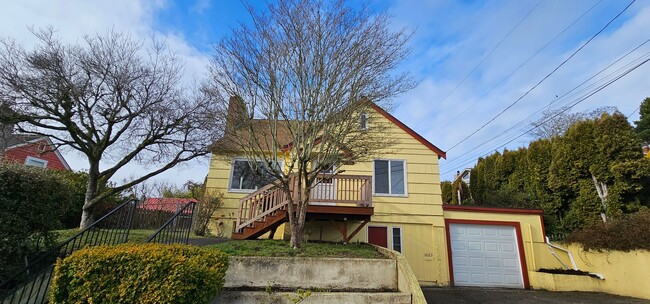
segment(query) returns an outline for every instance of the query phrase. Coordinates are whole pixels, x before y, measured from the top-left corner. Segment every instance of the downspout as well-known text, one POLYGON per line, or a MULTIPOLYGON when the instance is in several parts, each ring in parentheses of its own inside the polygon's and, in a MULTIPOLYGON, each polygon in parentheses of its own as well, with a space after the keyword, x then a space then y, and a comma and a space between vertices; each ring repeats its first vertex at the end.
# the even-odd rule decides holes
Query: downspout
MULTIPOLYGON (((569 268, 559 257, 553 248, 563 251, 567 253, 571 262, 573 271, 574 270, 579 271, 572 254, 568 249, 563 248, 556 245, 552 244, 547 236, 545 236, 545 242, 549 248, 549 251, 550 249, 552 255, 562 264, 565 269, 569 269, 569 268)), ((599 278, 599 279, 604 280, 605 278, 602 274, 589 272, 589 275, 592 275, 599 278)))

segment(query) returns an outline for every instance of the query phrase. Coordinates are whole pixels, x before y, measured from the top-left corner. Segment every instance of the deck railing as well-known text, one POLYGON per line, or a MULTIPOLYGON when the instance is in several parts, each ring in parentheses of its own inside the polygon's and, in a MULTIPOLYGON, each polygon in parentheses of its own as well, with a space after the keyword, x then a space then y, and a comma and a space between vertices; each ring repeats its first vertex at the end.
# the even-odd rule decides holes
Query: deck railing
POLYGON ((311 202, 316 204, 321 203, 326 203, 340 205, 354 205, 360 207, 370 207, 372 204, 372 180, 370 176, 352 175, 317 175, 317 183, 311 191, 311 202))
MULTIPOLYGON (((317 176, 317 181, 311 191, 311 203, 323 205, 353 205, 357 207, 372 207, 372 180, 370 176, 352 175, 334 175, 322 174, 317 176)), ((288 205, 289 199, 284 191, 271 183, 244 197, 240 201, 237 221, 235 225, 235 232, 239 232, 245 227, 260 219, 279 210, 285 209, 288 205)), ((295 180, 289 183, 295 185, 295 180)))
POLYGON ((284 191, 271 183, 244 197, 240 201, 235 231, 238 232, 245 227, 251 224, 255 221, 264 217, 274 212, 285 208, 289 200, 284 191))

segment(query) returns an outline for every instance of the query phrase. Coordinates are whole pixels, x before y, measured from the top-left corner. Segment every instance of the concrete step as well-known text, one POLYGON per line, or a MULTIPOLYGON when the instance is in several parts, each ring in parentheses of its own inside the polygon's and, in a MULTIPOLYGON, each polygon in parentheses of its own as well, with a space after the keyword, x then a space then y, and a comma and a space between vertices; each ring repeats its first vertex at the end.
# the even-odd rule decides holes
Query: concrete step
POLYGON ((391 259, 351 259, 329 258, 292 258, 280 257, 276 258, 260 257, 231 257, 225 280, 225 288, 235 289, 242 288, 247 290, 256 289, 265 290, 266 288, 307 289, 346 291, 389 291, 398 289, 397 280, 397 268, 396 261, 391 259))
POLYGON ((238 291, 224 290, 210 303, 232 303, 236 304, 243 303, 299 303, 303 304, 338 303, 371 304, 411 304, 411 295, 408 293, 394 292, 294 292, 276 292, 254 291, 238 291))

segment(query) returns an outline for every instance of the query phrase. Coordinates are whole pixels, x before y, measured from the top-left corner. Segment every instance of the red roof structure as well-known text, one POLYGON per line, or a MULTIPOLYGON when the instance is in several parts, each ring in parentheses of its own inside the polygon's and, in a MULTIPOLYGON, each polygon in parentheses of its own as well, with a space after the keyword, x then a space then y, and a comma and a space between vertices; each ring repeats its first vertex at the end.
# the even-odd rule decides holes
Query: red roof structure
POLYGON ((198 202, 194 199, 186 198, 148 198, 138 205, 138 208, 149 210, 166 211, 171 212, 175 212, 179 210, 189 202, 198 202))

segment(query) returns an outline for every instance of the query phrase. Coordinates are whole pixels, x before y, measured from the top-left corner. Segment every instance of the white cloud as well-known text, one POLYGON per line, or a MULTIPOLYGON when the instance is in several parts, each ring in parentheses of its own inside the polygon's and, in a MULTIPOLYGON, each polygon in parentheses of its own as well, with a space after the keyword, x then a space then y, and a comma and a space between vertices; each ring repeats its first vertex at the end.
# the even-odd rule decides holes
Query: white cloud
MULTIPOLYGON (((413 39, 414 57, 405 67, 422 78, 421 86, 397 99, 401 106, 396 109, 396 116, 442 149, 449 149, 522 95, 567 57, 620 10, 625 4, 604 2, 526 65, 502 85, 470 108, 458 119, 453 119, 486 93, 537 50, 590 7, 594 3, 544 1, 532 15, 498 47, 460 87, 441 104, 444 98, 536 2, 514 1, 505 2, 501 1, 483 2, 474 6, 442 1, 416 2, 398 1, 393 9, 397 23, 419 28, 413 39)), ((650 26, 650 6, 637 2, 624 17, 629 16, 625 23, 614 23, 610 29, 599 36, 552 76, 504 114, 468 140, 449 152, 447 160, 441 161, 441 173, 458 170, 472 156, 506 142, 514 136, 474 149, 475 146, 511 127, 595 73, 649 37, 645 34, 650 26)), ((648 94, 646 74, 650 71, 650 66, 644 66, 580 104, 575 110, 580 111, 606 105, 615 105, 625 114, 630 114, 648 94)), ((527 144, 528 137, 513 140, 508 149, 527 144)), ((637 55, 650 51, 650 44, 641 49, 637 55)), ((443 174, 443 179, 450 179, 453 173, 443 174)), ((527 125, 518 126, 517 130, 526 129, 527 125)))

